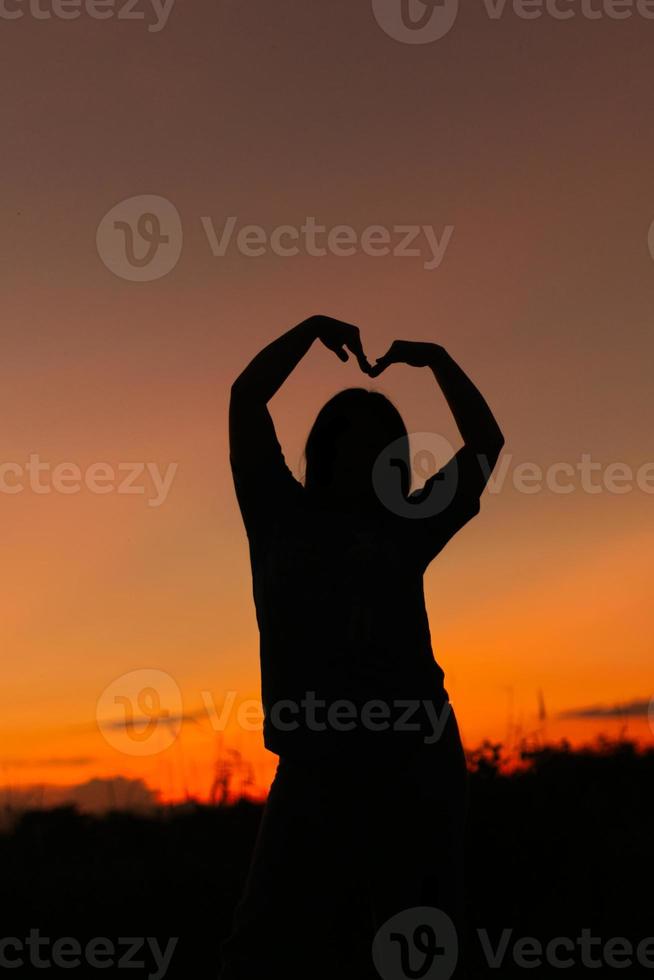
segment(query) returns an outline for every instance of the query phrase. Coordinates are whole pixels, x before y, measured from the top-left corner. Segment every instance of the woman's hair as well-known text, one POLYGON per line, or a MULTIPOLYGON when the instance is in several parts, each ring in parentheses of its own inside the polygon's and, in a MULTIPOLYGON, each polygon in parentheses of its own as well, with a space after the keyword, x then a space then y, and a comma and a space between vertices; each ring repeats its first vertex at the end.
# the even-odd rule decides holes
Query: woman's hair
POLYGON ((400 414, 391 401, 384 394, 362 388, 349 388, 338 393, 325 404, 318 414, 309 434, 305 449, 306 466, 305 485, 310 492, 326 493, 338 478, 373 493, 372 475, 373 467, 381 454, 392 446, 390 463, 399 469, 403 496, 407 496, 410 488, 409 443, 406 427, 400 414), (343 462, 345 446, 349 452, 347 465, 343 462), (339 466, 347 469, 339 474, 339 466))

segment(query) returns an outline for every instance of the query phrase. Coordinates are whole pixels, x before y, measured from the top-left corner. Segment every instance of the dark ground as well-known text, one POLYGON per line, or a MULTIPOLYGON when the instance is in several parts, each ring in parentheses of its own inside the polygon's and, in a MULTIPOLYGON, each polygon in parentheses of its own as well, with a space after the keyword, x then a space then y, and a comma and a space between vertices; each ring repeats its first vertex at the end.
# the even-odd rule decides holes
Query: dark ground
MULTIPOLYGON (((652 967, 585 967, 578 951, 572 968, 519 968, 509 965, 511 944, 503 967, 491 970, 484 965, 477 929, 487 929, 492 946, 497 946, 504 928, 513 930, 511 942, 530 935, 545 944, 558 935, 578 939, 585 927, 603 942, 591 952, 596 959, 607 940, 623 936, 635 945, 654 933, 654 749, 641 754, 628 742, 579 753, 562 748, 538 750, 527 770, 502 775, 490 746, 475 754, 471 785, 468 860, 469 915, 474 941, 470 944, 474 976, 647 976, 654 977, 654 940, 650 952, 652 967)), ((32 927, 48 938, 72 936, 82 943, 93 937, 155 936, 164 948, 170 936, 180 936, 167 977, 214 978, 218 971, 219 944, 225 934, 243 880, 262 808, 242 802, 232 806, 210 807, 190 805, 160 811, 154 818, 115 812, 101 818, 83 815, 70 808, 24 813, 0 839, 0 937, 26 937, 32 927)), ((124 970, 50 967, 45 975, 121 977, 124 970)), ((16 977, 44 975, 42 968, 0 968, 0 973, 16 977)), ((131 977, 145 977, 154 973, 154 962, 148 953, 145 968, 132 970, 131 977)))

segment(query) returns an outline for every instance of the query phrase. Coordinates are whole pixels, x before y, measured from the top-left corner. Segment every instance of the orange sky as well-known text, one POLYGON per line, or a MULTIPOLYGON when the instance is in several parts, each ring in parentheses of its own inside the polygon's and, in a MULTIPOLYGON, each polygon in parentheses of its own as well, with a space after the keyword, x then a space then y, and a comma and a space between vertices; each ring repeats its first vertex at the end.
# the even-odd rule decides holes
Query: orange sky
MULTIPOLYGON (((28 17, 2 24, 1 99, 4 129, 1 238, 3 301, 0 407, 3 463, 24 464, 32 453, 54 463, 178 464, 170 492, 160 507, 148 507, 148 494, 0 493, 3 535, 1 643, 4 663, 0 728, 2 785, 71 784, 100 776, 142 777, 166 796, 210 791, 214 760, 237 750, 253 765, 255 788, 264 789, 276 761, 233 718, 219 735, 203 710, 203 691, 218 705, 231 690, 238 704, 258 695, 257 640, 246 547, 227 468, 226 412, 229 383, 260 346, 311 312, 325 312, 358 323, 370 357, 379 356, 396 336, 444 344, 485 392, 506 434, 506 481, 427 573, 426 588, 434 644, 467 746, 538 730, 538 691, 543 691, 548 717, 545 735, 582 740, 621 729, 620 719, 556 720, 559 713, 586 706, 648 701, 653 692, 650 569, 654 530, 651 492, 587 493, 519 492, 512 477, 522 463, 577 465, 584 452, 600 463, 640 467, 652 458, 651 426, 654 274, 647 233, 654 218, 651 60, 654 21, 523 21, 509 14, 494 22, 473 5, 462 12, 453 31, 435 44, 403 45, 381 32, 368 5, 201 1, 176 5, 164 30, 153 34, 139 21, 36 21, 28 17), (455 227, 443 263, 429 272, 420 257, 326 256, 213 256, 200 219, 210 217, 219 229, 229 216, 270 229, 314 217, 328 227, 414 224, 455 227), (115 203, 147 193, 172 201, 183 220, 183 248, 176 268, 156 282, 130 282, 111 273, 98 256, 95 229, 115 203), (141 668, 166 672, 178 685, 188 719, 172 746, 157 754, 129 755, 103 738, 96 725, 97 700, 116 677, 141 668)), ((289 463, 299 476, 303 443, 317 409, 336 389, 360 382, 357 370, 316 347, 271 406, 289 463)), ((397 403, 411 430, 456 435, 442 398, 427 374, 395 366, 376 385, 397 403)), ((627 732, 652 739, 645 714, 629 718, 627 732)))

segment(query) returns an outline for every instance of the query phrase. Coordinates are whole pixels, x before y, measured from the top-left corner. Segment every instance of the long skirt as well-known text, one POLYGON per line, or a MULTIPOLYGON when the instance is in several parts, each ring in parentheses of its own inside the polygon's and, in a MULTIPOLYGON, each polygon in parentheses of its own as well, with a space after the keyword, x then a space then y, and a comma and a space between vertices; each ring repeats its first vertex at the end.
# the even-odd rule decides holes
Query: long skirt
POLYGON ((451 977, 462 977, 465 924, 463 879, 464 861, 464 829, 467 806, 467 771, 457 723, 452 709, 440 739, 428 745, 424 740, 410 746, 391 743, 382 751, 356 750, 318 761, 280 759, 264 811, 244 893, 235 912, 232 933, 223 946, 222 980, 249 980, 278 975, 286 980, 362 980, 403 975, 391 957, 402 955, 413 968, 405 976, 434 976, 420 965, 429 951, 421 925, 424 909, 435 909, 451 923, 459 950, 451 977), (406 930, 405 949, 384 950, 384 943, 400 942, 397 929, 384 932, 387 922, 402 913, 398 928, 406 930), (386 954, 388 966, 380 965, 386 954))

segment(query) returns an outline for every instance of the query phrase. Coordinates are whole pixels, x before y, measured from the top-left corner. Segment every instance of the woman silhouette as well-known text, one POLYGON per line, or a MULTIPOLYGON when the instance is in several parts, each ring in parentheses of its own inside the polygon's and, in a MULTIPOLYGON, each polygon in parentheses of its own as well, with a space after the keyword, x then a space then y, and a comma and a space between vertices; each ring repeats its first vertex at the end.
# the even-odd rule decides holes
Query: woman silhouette
MULTIPOLYGON (((371 941, 382 925, 402 910, 435 905, 462 929, 463 834, 466 806, 466 766, 456 721, 432 648, 422 584, 424 570, 450 539, 479 509, 479 499, 502 447, 504 439, 482 395, 442 347, 433 344, 398 341, 372 367, 365 358, 357 327, 326 317, 314 315, 263 349, 233 384, 230 405, 230 457, 238 501, 248 536, 260 643, 265 746, 279 757, 243 896, 236 911, 232 934, 223 947, 223 980, 249 980, 278 973, 287 980, 378 976, 371 957, 371 941), (361 388, 343 390, 322 408, 307 440, 305 485, 298 483, 285 464, 267 404, 317 339, 346 362, 350 350, 366 375, 374 378, 394 362, 431 369, 445 396, 462 436, 464 447, 416 493, 410 494, 409 441, 400 414, 383 394, 361 388)), ((417 952, 413 976, 428 975, 417 952)))

